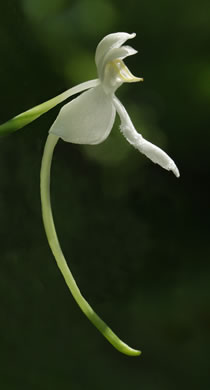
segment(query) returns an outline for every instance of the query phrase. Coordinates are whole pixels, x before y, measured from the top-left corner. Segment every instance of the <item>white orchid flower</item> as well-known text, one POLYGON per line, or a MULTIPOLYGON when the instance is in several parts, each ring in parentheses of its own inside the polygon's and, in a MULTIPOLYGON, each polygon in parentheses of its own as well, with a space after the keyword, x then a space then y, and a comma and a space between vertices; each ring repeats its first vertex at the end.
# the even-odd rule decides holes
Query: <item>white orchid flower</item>
POLYGON ((121 46, 129 39, 134 38, 136 34, 120 33, 115 33, 106 36, 99 44, 96 49, 95 60, 98 72, 99 82, 95 87, 90 89, 63 107, 49 132, 68 142, 80 144, 98 144, 104 141, 110 133, 115 120, 116 110, 121 120, 121 130, 127 141, 153 161, 168 170, 172 170, 178 178, 179 172, 173 160, 164 152, 160 148, 145 140, 135 129, 125 109, 119 100, 115 95, 115 91, 125 82, 134 83, 144 79, 133 76, 122 60, 127 57, 136 54, 136 50, 129 46, 121 46))
POLYGON ((0 134, 17 130, 49 110, 59 103, 76 93, 83 92, 79 97, 64 105, 50 130, 46 143, 43 156, 41 170, 41 196, 43 220, 49 244, 59 267, 72 294, 82 311, 115 348, 124 354, 136 356, 141 352, 130 347, 122 341, 118 337, 100 318, 94 311, 82 295, 73 277, 62 252, 57 236, 52 215, 50 197, 50 175, 51 165, 54 148, 59 138, 71 143, 96 145, 104 141, 110 133, 114 123, 117 111, 121 121, 120 130, 129 143, 153 161, 165 169, 170 170, 179 178, 179 172, 173 160, 161 149, 146 140, 136 131, 126 110, 115 94, 116 90, 125 82, 138 82, 144 79, 133 76, 123 61, 126 57, 138 53, 132 47, 123 45, 127 40, 135 37, 135 33, 131 34, 122 32, 107 35, 97 46, 95 58, 98 74, 98 78, 81 84, 42 104, 31 109, 0 126, 0 134))

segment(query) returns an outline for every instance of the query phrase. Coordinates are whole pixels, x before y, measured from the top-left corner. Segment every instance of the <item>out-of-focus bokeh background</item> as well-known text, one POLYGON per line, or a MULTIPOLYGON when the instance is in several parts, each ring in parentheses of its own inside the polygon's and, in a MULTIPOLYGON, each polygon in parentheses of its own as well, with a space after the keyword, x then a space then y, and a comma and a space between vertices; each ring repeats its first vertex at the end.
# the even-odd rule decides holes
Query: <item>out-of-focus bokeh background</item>
POLYGON ((144 83, 121 86, 117 93, 130 115, 136 128, 149 140, 163 148, 176 162, 182 175, 179 179, 155 165, 131 147, 120 134, 118 119, 110 136, 103 144, 96 146, 79 146, 59 142, 55 152, 52 176, 52 201, 58 234, 70 266, 81 290, 94 308, 122 339, 132 346, 143 350, 140 358, 126 357, 115 351, 83 315, 70 294, 50 252, 42 224, 39 193, 39 179, 40 163, 47 133, 60 108, 56 108, 17 133, 0 138, 0 388, 4 390, 120 389, 165 390, 210 389, 210 292, 209 181, 210 159, 210 0, 194 1, 132 0, 128 2, 105 0, 8 0, 0 3, 0 123, 79 83, 97 77, 94 59, 96 45, 106 34, 119 31, 136 32, 137 36, 130 44, 140 51, 137 55, 125 61, 134 75, 144 76, 144 83))

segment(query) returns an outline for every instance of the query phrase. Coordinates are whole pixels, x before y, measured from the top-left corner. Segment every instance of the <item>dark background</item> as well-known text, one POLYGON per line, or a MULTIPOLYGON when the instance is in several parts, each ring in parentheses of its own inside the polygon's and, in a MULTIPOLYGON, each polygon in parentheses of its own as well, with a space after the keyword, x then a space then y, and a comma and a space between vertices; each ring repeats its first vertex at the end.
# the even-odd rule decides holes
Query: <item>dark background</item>
POLYGON ((2 390, 31 389, 73 389, 125 389, 160 390, 209 389, 210 311, 210 273, 209 212, 210 121, 209 116, 210 94, 210 0, 158 0, 129 1, 91 0, 30 0, 20 1, 9 0, 0 3, 0 123, 80 82, 97 77, 94 61, 95 46, 107 34, 118 31, 137 32, 137 37, 129 43, 140 52, 125 62, 133 73, 146 79, 142 84, 123 85, 117 93, 130 115, 136 128, 148 139, 163 148, 177 163, 182 177, 178 179, 151 162, 131 147, 120 134, 118 119, 109 139, 96 147, 71 145, 60 141, 55 152, 52 176, 52 201, 58 235, 72 271, 81 290, 96 311, 126 343, 143 351, 139 358, 128 357, 116 352, 82 314, 69 292, 50 252, 42 224, 39 193, 39 175, 41 158, 48 131, 59 110, 59 106, 19 132, 0 138, 0 386, 2 390))

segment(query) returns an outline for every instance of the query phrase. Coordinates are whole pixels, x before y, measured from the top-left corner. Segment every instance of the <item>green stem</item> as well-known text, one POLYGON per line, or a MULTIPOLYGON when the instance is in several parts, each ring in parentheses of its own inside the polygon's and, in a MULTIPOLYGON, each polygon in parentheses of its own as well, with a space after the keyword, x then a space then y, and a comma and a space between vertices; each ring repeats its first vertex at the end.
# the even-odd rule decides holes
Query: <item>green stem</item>
POLYGON ((119 339, 118 337, 106 324, 94 311, 82 295, 78 287, 68 266, 61 249, 55 229, 51 207, 50 194, 50 175, 53 152, 56 144, 59 138, 51 133, 47 139, 43 155, 41 170, 41 197, 43 221, 48 241, 59 268, 75 300, 83 312, 87 317, 114 347, 121 352, 127 355, 135 356, 140 355, 141 352, 133 349, 119 339))
POLYGON ((32 108, 18 115, 4 123, 0 127, 0 135, 4 135, 16 131, 30 123, 54 107, 68 98, 87 89, 97 86, 100 82, 97 78, 80 84, 76 86, 71 88, 64 92, 51 99, 32 108))

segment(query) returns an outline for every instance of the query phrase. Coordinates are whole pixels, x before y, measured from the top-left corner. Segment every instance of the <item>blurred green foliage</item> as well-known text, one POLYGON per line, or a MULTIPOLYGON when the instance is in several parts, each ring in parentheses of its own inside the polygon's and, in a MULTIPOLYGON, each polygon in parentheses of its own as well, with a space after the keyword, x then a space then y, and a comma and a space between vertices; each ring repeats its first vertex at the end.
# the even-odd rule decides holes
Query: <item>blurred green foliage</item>
POLYGON ((209 200, 210 134, 210 50, 210 3, 206 0, 196 1, 130 0, 128 4, 109 0, 27 0, 19 1, 0 2, 0 50, 1 56, 0 77, 1 93, 0 122, 4 121, 80 82, 96 77, 94 58, 95 46, 104 35, 115 31, 137 32, 137 38, 131 43, 140 53, 126 61, 133 74, 145 77, 142 85, 124 85, 118 92, 136 127, 144 136, 165 149, 177 163, 181 173, 179 180, 153 164, 126 143, 120 133, 118 120, 107 142, 94 147, 72 145, 60 142, 55 153, 52 179, 52 201, 58 233, 67 258, 81 290, 97 311, 126 342, 144 351, 140 358, 132 359, 117 353, 88 322, 75 304, 60 275, 48 246, 42 225, 39 195, 39 176, 40 162, 47 132, 59 109, 55 109, 14 135, 0 139, 0 213, 1 217, 0 308, 0 387, 5 390, 28 389, 125 389, 162 390, 209 389, 210 312, 209 308, 210 288, 209 200))

